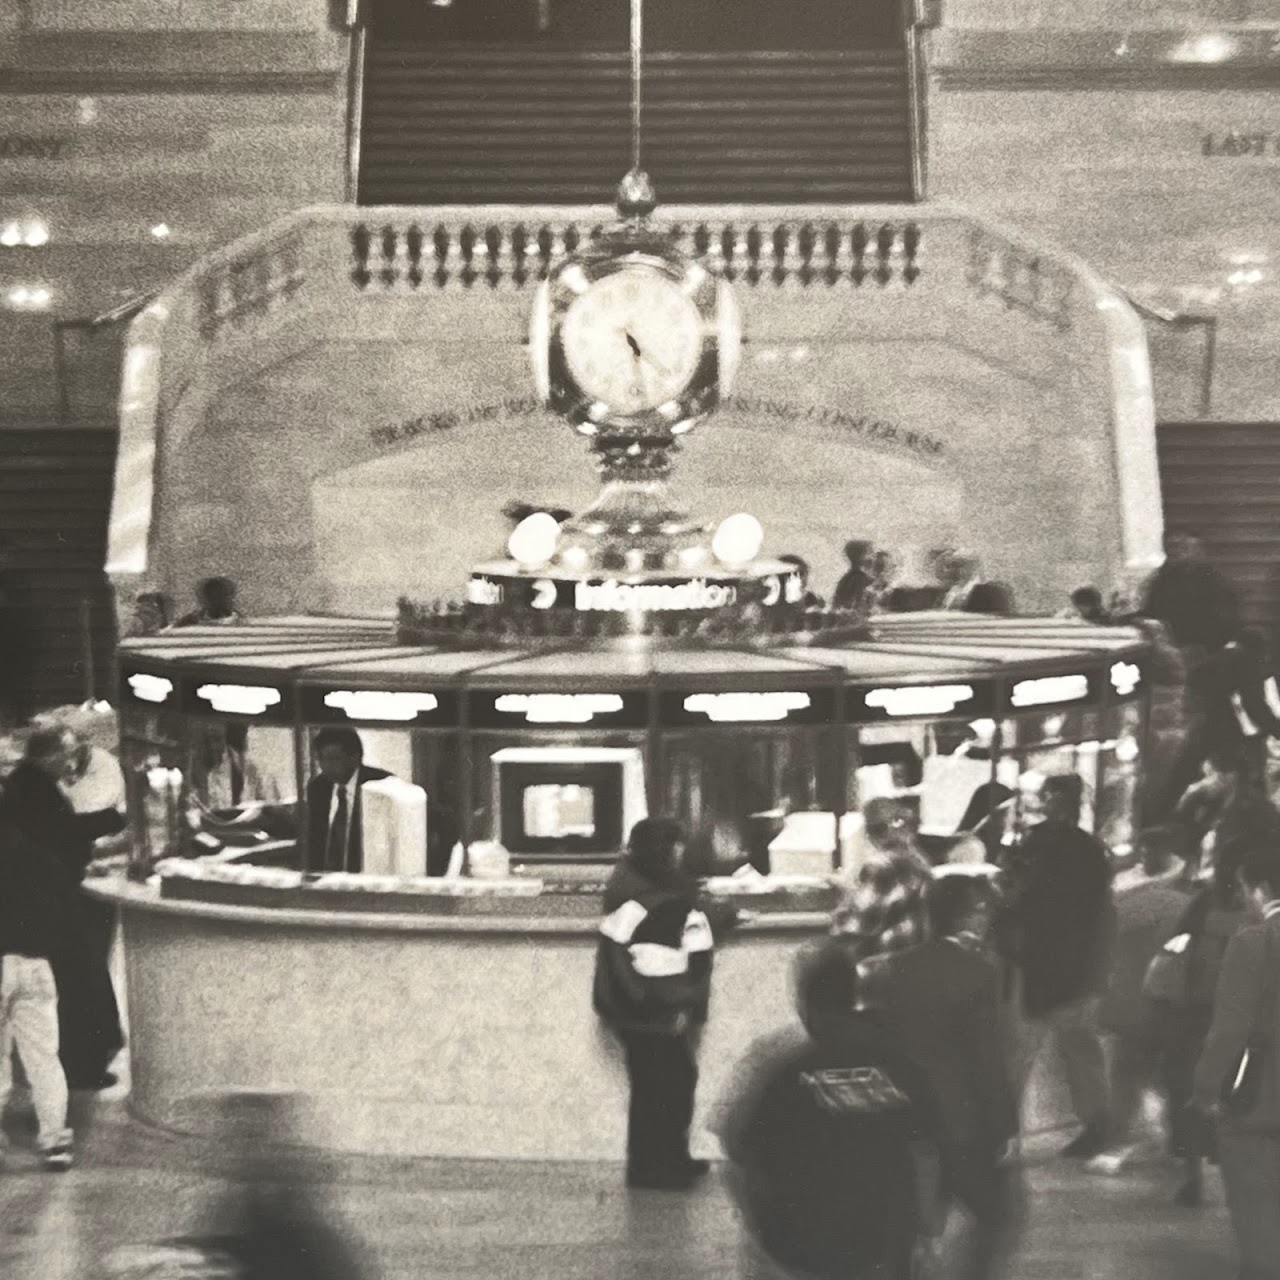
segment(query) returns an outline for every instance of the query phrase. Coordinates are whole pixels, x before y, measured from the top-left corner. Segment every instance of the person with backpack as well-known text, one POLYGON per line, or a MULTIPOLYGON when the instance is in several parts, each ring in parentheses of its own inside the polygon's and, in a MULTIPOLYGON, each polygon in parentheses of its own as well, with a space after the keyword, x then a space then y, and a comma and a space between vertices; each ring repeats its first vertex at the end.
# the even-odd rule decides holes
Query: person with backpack
POLYGON ((620 859, 604 892, 604 918, 600 926, 593 991, 594 1009, 622 1042, 630 1091, 627 1133, 627 1184, 633 1188, 688 1190, 710 1169, 707 1161, 691 1157, 688 1146, 698 1074, 693 1035, 707 1017, 714 939, 707 915, 695 906, 695 885, 681 867, 685 843, 683 829, 672 818, 643 818, 631 829, 627 854, 620 859))
POLYGON ((1228 942, 1215 994, 1212 1023, 1194 1075, 1193 1099, 1197 1108, 1217 1121, 1219 1158, 1228 1206, 1240 1257, 1240 1280, 1280 1280, 1280 1056, 1280 856, 1280 848, 1259 844, 1246 851, 1240 862, 1239 879, 1246 898, 1249 921, 1228 942))
POLYGON ((847 948, 828 941, 804 953, 797 967, 797 1004, 803 1031, 789 1031, 754 1046, 735 1078, 743 1082, 724 1108, 720 1137, 729 1162, 728 1185, 755 1245, 778 1267, 821 1280, 910 1280, 944 1209, 939 1172, 942 1125, 927 1075, 875 1020, 857 1012, 857 962, 847 948))

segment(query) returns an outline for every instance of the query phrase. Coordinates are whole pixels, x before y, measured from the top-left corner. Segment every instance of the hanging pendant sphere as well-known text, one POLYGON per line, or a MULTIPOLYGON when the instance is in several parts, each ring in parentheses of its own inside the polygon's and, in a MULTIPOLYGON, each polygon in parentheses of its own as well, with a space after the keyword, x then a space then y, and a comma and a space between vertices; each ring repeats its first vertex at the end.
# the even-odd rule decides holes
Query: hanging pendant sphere
POLYGON ((620 215, 625 219, 644 218, 654 211, 657 204, 656 192, 647 173, 637 169, 632 169, 622 178, 617 190, 616 204, 620 215))

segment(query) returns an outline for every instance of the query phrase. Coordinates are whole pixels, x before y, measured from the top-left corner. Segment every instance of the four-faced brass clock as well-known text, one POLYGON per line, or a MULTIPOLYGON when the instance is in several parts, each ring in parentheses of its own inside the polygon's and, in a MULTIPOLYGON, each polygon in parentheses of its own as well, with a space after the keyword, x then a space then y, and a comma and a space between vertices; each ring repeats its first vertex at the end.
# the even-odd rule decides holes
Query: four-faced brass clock
POLYGON ((738 361, 740 337, 737 310, 729 286, 698 264, 667 252, 657 241, 639 248, 603 245, 598 253, 567 259, 553 269, 535 301, 530 337, 535 373, 541 397, 585 435, 640 437, 681 434, 712 410, 727 391, 738 361))

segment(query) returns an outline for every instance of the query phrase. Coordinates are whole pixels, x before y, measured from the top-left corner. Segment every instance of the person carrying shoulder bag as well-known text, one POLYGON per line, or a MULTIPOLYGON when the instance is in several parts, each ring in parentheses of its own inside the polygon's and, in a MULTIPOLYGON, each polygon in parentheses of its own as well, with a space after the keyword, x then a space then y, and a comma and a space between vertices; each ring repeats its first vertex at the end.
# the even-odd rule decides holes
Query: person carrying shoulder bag
POLYGON ((1218 1121, 1219 1157, 1232 1224, 1240 1255, 1240 1280, 1280 1280, 1280 1057, 1276 1054, 1280 1043, 1280 850, 1268 846, 1252 848, 1241 860, 1239 874, 1252 922, 1235 934, 1226 948, 1215 996, 1212 1024, 1195 1073, 1193 1099, 1198 1108, 1218 1121))

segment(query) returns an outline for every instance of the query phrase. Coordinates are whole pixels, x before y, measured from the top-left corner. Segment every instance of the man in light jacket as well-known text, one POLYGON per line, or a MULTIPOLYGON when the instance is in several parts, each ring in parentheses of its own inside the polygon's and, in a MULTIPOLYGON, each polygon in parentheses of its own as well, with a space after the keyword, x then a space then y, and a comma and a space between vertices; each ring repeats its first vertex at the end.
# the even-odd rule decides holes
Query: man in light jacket
POLYGON ((1198 1108, 1218 1119, 1220 1163, 1233 1227, 1241 1258, 1240 1280, 1280 1280, 1280 1058, 1280 1016, 1280 849, 1260 842, 1243 857, 1239 874, 1253 921, 1234 935, 1226 949, 1216 991, 1211 1029, 1195 1073, 1193 1100, 1198 1108), (1257 1032, 1269 1038, 1264 1061, 1264 1073, 1255 1103, 1241 1114, 1223 1107, 1223 1090, 1239 1073, 1241 1055, 1257 1032))

